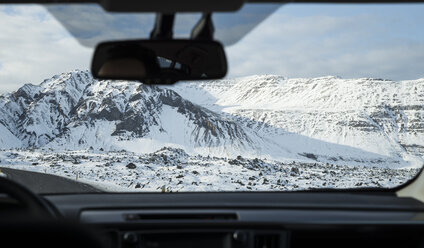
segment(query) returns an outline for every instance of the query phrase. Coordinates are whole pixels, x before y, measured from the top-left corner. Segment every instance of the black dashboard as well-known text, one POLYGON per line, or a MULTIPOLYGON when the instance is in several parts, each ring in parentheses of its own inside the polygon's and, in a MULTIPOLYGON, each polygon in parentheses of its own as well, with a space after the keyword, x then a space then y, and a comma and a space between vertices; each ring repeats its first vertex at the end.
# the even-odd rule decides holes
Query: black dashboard
POLYGON ((65 219, 79 222, 100 232, 105 247, 134 248, 178 248, 182 247, 231 248, 331 247, 424 247, 424 204, 411 198, 400 198, 391 193, 383 192, 363 193, 330 192, 250 193, 184 193, 162 194, 151 193, 135 194, 130 193, 108 194, 90 194, 46 195, 45 199, 55 207, 65 219))

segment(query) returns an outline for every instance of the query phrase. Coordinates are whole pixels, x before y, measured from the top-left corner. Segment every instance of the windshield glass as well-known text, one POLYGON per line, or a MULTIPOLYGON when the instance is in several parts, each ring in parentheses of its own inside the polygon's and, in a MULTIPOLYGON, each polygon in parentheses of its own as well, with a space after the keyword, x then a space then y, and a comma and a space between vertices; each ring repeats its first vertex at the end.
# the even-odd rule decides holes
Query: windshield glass
MULTIPOLYGON (((401 185, 415 176, 423 165, 424 143, 424 21, 424 4, 369 5, 299 4, 275 5, 260 5, 248 4, 238 13, 214 14, 215 38, 225 45, 230 72, 225 79, 212 81, 180 82, 171 86, 152 86, 130 81, 94 80, 89 70, 94 46, 100 41, 148 37, 154 24, 154 14, 109 14, 96 5, 0 5, 0 173, 41 193, 125 191, 174 192, 185 191, 285 191, 330 188, 391 188, 401 185)), ((191 29, 200 18, 199 14, 183 14, 176 17, 174 36, 189 38, 191 29)))

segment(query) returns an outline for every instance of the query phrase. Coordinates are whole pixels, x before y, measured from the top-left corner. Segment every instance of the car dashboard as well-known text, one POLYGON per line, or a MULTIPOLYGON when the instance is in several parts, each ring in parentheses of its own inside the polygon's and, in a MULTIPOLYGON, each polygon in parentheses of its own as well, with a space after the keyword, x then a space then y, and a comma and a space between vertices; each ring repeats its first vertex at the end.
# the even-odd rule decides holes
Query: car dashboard
POLYGON ((310 247, 424 247, 424 204, 412 198, 400 198, 391 193, 383 192, 352 193, 340 192, 312 192, 268 193, 264 192, 250 193, 238 193, 174 193, 170 194, 150 193, 135 194, 131 193, 48 195, 44 197, 67 220, 76 221, 97 231, 105 247, 114 248, 181 248, 185 247, 224 248, 265 248, 310 247))

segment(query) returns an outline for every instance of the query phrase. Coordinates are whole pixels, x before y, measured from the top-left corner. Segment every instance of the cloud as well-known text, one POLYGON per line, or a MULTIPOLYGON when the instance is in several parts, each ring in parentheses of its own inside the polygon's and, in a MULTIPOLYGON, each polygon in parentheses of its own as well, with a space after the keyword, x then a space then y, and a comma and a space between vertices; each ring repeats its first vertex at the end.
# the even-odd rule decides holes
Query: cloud
MULTIPOLYGON (((155 15, 151 14, 109 13, 104 11, 99 5, 93 4, 82 4, 69 6, 59 5, 52 5, 46 7, 49 12, 62 23, 69 32, 77 38, 83 46, 93 47, 102 40, 123 39, 148 38, 151 31, 154 25, 155 15)), ((215 38, 221 41, 223 44, 228 45, 235 43, 262 21, 278 9, 282 5, 278 4, 247 4, 241 10, 236 13, 214 13, 212 16, 215 28, 215 38)), ((174 26, 174 36, 180 38, 189 38, 192 29, 198 21, 201 15, 199 14, 187 13, 183 14, 179 13, 176 16, 174 26)))
POLYGON ((282 8, 245 37, 238 43, 226 49, 229 61, 230 72, 229 77, 245 76, 251 74, 278 74, 290 77, 314 77, 334 75, 346 78, 371 77, 384 78, 396 80, 424 78, 424 31, 415 29, 411 33, 413 27, 407 24, 411 21, 403 16, 403 22, 399 16, 388 17, 384 15, 376 15, 368 13, 359 13, 355 15, 332 15, 316 13, 301 17, 288 13, 282 8), (397 19, 396 26, 390 29, 387 25, 397 19))
MULTIPOLYGON (((91 60, 92 50, 81 45, 86 44, 94 45, 103 40, 148 37, 154 22, 154 14, 107 14, 97 5, 55 5, 49 6, 47 11, 45 7, 37 5, 2 5, 0 9, 0 21, 2 25, 0 35, 0 93, 10 92, 17 89, 25 83, 37 84, 53 75, 75 69, 88 69, 91 60), (67 23, 66 28, 50 14, 55 13, 56 17, 67 23), (69 30, 80 39, 80 43, 67 31, 69 30)), ((266 6, 246 7, 241 15, 219 14, 213 16, 217 19, 217 35, 221 37, 228 37, 232 43, 275 10, 278 6, 266 6), (232 26, 225 26, 227 22, 232 22, 232 26), (254 14, 255 8, 260 11, 254 14)), ((192 28, 201 15, 185 14, 177 16, 175 31, 176 35, 180 37, 184 34, 187 38, 192 28)))
POLYGON ((78 68, 88 68, 90 62, 92 50, 83 47, 72 37, 65 31, 63 27, 40 6, 10 7, 4 8, 0 8, 0 22, 2 22, 0 36, 0 93, 9 92, 16 89, 25 83, 32 83, 37 84, 53 75, 78 68))
MULTIPOLYGON (((245 76, 255 74, 277 74, 289 77, 315 77, 331 75, 341 76, 345 78, 373 77, 397 80, 424 78, 424 31, 421 27, 424 19, 421 15, 424 8, 415 6, 401 8, 397 7, 391 12, 386 9, 377 13, 355 10, 348 7, 344 12, 318 8, 314 11, 304 8, 296 13, 290 6, 282 8, 267 19, 236 44, 226 48, 230 66, 229 77, 245 76)), ((92 49, 81 46, 55 18, 41 6, 18 6, 10 5, 6 7, 0 7, 0 22, 2 23, 0 35, 0 93, 9 92, 16 89, 25 83, 37 84, 54 75, 74 69, 88 69, 91 61, 92 49)), ((113 17, 105 22, 98 22, 98 15, 105 14, 93 12, 79 15, 65 15, 72 25, 80 26, 79 18, 91 20, 90 25, 80 27, 82 37, 86 39, 106 39, 107 35, 118 38, 125 33, 138 33, 142 27, 130 23, 133 17, 119 14, 118 22, 113 17), (109 33, 95 32, 114 25, 125 27, 109 33)), ((244 24, 250 13, 233 21, 236 25, 216 32, 226 33, 228 39, 235 39, 242 33, 249 29, 251 23, 244 24)), ((182 15, 178 21, 177 33, 190 31, 189 24, 184 27, 184 23, 195 23, 199 15, 182 15)), ((145 23, 148 32, 153 24, 153 15, 138 15, 139 23, 145 23)))
POLYGON ((93 4, 79 4, 75 5, 52 5, 45 7, 73 36, 77 38, 82 45, 86 46, 93 47, 101 41, 117 39, 124 39, 146 37, 148 36, 154 23, 155 18, 155 14, 111 14, 104 11, 99 5, 93 4))

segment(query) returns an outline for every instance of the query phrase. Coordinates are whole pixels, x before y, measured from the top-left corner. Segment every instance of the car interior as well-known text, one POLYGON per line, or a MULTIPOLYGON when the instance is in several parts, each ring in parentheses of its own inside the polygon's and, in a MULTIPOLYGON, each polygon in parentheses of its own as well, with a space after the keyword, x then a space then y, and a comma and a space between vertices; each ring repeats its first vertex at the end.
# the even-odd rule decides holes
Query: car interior
MULTIPOLYGON (((263 248, 330 247, 424 247, 424 176, 422 169, 411 181, 394 188, 324 189, 291 191, 201 192, 138 192, 118 193, 114 192, 60 193, 37 194, 31 189, 16 181, 0 176, 0 247, 71 247, 136 248, 263 248)), ((139 80, 147 84, 172 84, 178 81, 201 80, 213 80, 225 77, 228 69, 225 51, 219 40, 215 40, 211 14, 218 12, 232 13, 240 9, 246 2, 242 0, 167 0, 145 1, 117 0, 19 0, 9 1, 1 0, 0 4, 61 4, 64 8, 76 3, 99 4, 106 12, 127 13, 155 12, 156 17, 149 39, 103 41, 96 46, 91 65, 92 75, 98 79, 129 80, 139 80), (174 13, 202 13, 200 20, 192 29, 191 37, 173 39, 174 13), (164 58, 158 63, 155 58, 164 58), (162 62, 172 66, 163 66, 162 62)), ((400 1, 332 1, 302 0, 291 2, 305 4, 330 2, 339 4, 350 3, 367 3, 372 4, 422 2, 418 0, 400 1)), ((250 0, 249 3, 285 4, 289 2, 274 0, 250 0)))

